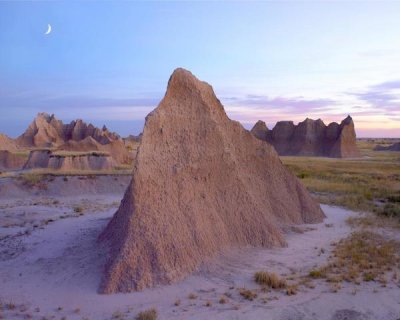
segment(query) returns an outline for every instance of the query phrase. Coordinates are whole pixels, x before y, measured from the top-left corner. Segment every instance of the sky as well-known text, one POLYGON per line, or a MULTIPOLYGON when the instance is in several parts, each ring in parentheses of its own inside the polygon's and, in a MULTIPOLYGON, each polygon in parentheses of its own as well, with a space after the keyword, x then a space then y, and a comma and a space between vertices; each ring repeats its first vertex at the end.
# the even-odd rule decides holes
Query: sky
POLYGON ((349 114, 353 117, 358 137, 400 137, 400 2, 370 1, 278 1, 258 2, 198 1, 194 2, 74 1, 9 1, 0 1, 0 131, 14 138, 22 133, 38 112, 47 112, 66 122, 79 118, 99 126, 104 125, 124 136, 141 133, 145 116, 155 108, 164 95, 169 77, 175 68, 182 67, 192 71, 198 78, 211 84, 230 117, 241 122, 248 130, 258 120, 264 120, 271 129, 279 120, 292 120, 296 123, 307 118, 321 118, 326 124, 332 121, 340 121, 349 114), (51 34, 45 35, 49 23, 52 27, 51 34))

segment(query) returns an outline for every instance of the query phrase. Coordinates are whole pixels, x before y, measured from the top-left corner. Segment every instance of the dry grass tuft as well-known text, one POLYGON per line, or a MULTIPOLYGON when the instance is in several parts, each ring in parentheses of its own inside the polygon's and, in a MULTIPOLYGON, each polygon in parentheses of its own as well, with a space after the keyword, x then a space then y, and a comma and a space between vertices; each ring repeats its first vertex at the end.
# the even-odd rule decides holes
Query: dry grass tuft
POLYGON ((286 281, 283 279, 279 278, 279 276, 274 273, 270 273, 265 271, 259 271, 254 274, 254 281, 259 284, 267 286, 271 288, 276 289, 285 288, 286 286, 286 281))
POLYGON ((286 294, 289 296, 294 295, 296 295, 298 290, 298 286, 296 285, 289 285, 291 286, 287 286, 286 290, 286 294))
POLYGON ((254 292, 250 290, 244 288, 240 288, 242 289, 239 289, 239 294, 247 300, 253 301, 257 296, 257 293, 254 292))
POLYGON ((227 299, 223 296, 221 296, 219 300, 220 305, 221 304, 225 304, 227 301, 227 299))
POLYGON ((154 308, 147 310, 141 312, 137 315, 135 319, 138 320, 156 320, 158 316, 158 313, 156 309, 154 308))
POLYGON ((192 300, 197 299, 197 295, 193 293, 190 293, 188 296, 188 298, 192 300))

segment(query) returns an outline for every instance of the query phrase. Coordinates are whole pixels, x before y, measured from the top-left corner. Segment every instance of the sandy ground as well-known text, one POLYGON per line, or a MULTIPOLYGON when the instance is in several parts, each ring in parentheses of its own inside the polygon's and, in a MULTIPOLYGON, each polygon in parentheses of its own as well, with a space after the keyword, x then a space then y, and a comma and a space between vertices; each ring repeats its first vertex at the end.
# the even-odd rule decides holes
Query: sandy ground
POLYGON ((358 214, 338 208, 322 206, 328 218, 319 225, 304 225, 289 231, 287 237, 288 247, 272 249, 241 248, 221 255, 182 282, 176 284, 129 294, 99 295, 97 291, 105 261, 105 255, 95 240, 115 211, 123 194, 119 192, 112 194, 43 198, 43 195, 34 198, 18 199, 0 199, 0 300, 3 305, 0 318, 10 319, 134 319, 137 313, 149 308, 156 308, 160 319, 327 319, 400 319, 400 289, 397 283, 389 283, 385 289, 373 282, 356 286, 348 284, 336 293, 322 280, 313 282, 314 288, 301 287, 297 295, 289 296, 282 290, 264 292, 252 280, 254 272, 262 270, 273 271, 283 276, 305 274, 314 267, 324 264, 332 248, 331 244, 352 232, 345 222, 346 218, 358 214), (239 293, 240 287, 254 290, 259 295, 252 301, 245 300, 239 293), (218 302, 223 295, 226 303, 218 302))

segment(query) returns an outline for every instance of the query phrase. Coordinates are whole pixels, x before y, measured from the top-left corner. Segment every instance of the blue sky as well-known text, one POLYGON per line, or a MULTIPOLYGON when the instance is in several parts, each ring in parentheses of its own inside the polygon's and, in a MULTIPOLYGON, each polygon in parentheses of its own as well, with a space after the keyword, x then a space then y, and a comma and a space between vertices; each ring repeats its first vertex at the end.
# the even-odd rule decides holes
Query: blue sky
POLYGON ((358 136, 385 136, 400 137, 400 2, 348 2, 344 1, 330 2, 120 2, 13 2, 1 1, 0 6, 0 131, 14 137, 20 134, 38 112, 46 111, 65 121, 82 118, 99 126, 103 124, 123 135, 140 133, 146 114, 152 110, 163 96, 169 76, 176 67, 184 67, 212 85, 231 118, 241 121, 248 129, 260 118, 271 127, 279 120, 300 121, 306 117, 321 118, 326 122, 339 121, 349 113, 354 117, 358 136), (52 32, 46 36, 47 24, 52 24, 52 32))

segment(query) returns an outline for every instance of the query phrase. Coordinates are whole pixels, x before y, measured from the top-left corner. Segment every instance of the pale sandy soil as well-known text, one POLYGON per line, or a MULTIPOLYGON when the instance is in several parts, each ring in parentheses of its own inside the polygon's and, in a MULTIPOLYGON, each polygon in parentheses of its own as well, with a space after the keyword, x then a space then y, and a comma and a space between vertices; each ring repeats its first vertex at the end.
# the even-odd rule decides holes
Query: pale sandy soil
POLYGON ((0 315, 5 319, 92 319, 134 319, 138 312, 153 307, 158 310, 159 319, 375 319, 400 319, 400 289, 397 283, 391 281, 385 289, 373 282, 359 285, 345 285, 335 294, 323 280, 314 281, 314 289, 301 287, 297 295, 289 296, 283 291, 262 292, 252 279, 254 272, 262 270, 273 271, 281 275, 294 275, 305 274, 314 267, 324 264, 332 248, 331 244, 349 234, 351 230, 344 221, 355 213, 334 207, 322 206, 328 218, 322 224, 301 226, 287 234, 288 248, 260 249, 244 248, 221 255, 182 282, 176 284, 129 294, 99 295, 97 291, 106 257, 95 241, 115 211, 123 194, 109 194, 62 197, 57 196, 16 199, 0 198, 0 299, 4 305, 0 315), (253 302, 243 299, 238 292, 241 287, 252 289, 259 294, 253 302), (83 208, 79 214, 73 210, 76 206, 83 208), (218 303, 223 294, 227 303, 218 303), (188 298, 190 294, 195 295, 193 299, 188 298), (174 304, 180 299, 179 306, 174 304))

